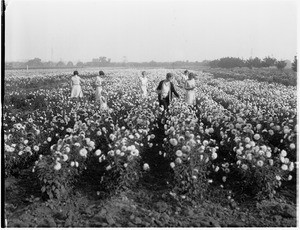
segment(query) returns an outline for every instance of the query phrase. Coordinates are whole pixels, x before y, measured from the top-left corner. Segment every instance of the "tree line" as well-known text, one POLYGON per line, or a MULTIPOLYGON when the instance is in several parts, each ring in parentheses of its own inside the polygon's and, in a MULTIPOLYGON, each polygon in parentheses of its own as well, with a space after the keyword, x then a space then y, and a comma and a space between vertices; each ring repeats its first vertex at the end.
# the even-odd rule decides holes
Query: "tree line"
MULTIPOLYGON (((5 69, 44 68, 72 68, 95 67, 132 67, 130 68, 138 67, 145 68, 143 67, 158 68, 194 68, 201 67, 222 68, 249 67, 250 69, 255 68, 270 67, 274 66, 281 70, 286 67, 287 63, 283 60, 277 60, 274 58, 268 56, 261 60, 259 57, 251 58, 246 60, 238 58, 232 57, 226 57, 210 61, 209 60, 205 60, 201 62, 196 61, 194 62, 187 61, 164 62, 158 62, 154 61, 146 62, 111 62, 111 58, 103 57, 95 58, 90 62, 84 62, 78 61, 76 64, 70 61, 66 62, 61 61, 57 62, 48 61, 44 62, 39 58, 35 58, 30 60, 26 62, 5 62, 5 69)), ((292 69, 297 73, 297 56, 295 56, 292 65, 292 69)))
MULTIPOLYGON (((251 69, 254 68, 270 67, 274 66, 281 70, 285 68, 287 64, 287 62, 283 60, 278 60, 274 58, 268 56, 263 59, 261 61, 261 59, 257 57, 253 58, 250 58, 246 60, 238 58, 232 57, 226 57, 210 61, 208 64, 211 68, 228 68, 243 67, 247 67, 251 69)), ((297 71, 297 56, 295 56, 292 64, 292 68, 296 73, 297 71)))

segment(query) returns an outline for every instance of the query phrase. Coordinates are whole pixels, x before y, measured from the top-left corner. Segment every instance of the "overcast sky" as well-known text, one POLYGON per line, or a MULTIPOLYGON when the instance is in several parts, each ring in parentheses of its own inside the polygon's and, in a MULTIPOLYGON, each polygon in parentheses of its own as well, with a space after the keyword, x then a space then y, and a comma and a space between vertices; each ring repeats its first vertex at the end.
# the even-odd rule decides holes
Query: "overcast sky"
POLYGON ((279 59, 287 59, 292 60, 297 51, 297 6, 296 1, 189 1, 155 0, 149 1, 76 0, 7 0, 7 5, 5 19, 5 53, 6 61, 22 61, 38 57, 45 61, 87 61, 100 56, 105 56, 115 61, 122 61, 125 55, 128 61, 171 61, 182 60, 197 61, 210 60, 229 56, 234 57, 249 58, 250 56, 263 58, 269 55, 279 59))

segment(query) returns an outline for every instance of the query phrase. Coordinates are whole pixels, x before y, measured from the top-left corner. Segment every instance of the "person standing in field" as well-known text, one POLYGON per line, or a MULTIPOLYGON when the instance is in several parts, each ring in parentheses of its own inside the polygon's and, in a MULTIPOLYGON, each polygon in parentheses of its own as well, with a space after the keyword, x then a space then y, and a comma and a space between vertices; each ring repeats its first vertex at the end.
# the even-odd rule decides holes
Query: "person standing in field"
POLYGON ((82 87, 81 89, 81 84, 83 81, 78 75, 78 71, 74 71, 71 80, 70 85, 71 83, 71 98, 82 98, 83 96, 82 87))
POLYGON ((104 75, 106 74, 102 71, 99 71, 99 75, 97 77, 96 75, 95 84, 96 89, 95 96, 95 101, 100 104, 100 109, 105 110, 108 108, 107 105, 107 101, 105 97, 101 94, 106 92, 103 92, 103 88, 102 85, 103 81, 102 77, 106 76, 104 75))
POLYGON ((186 80, 188 80, 189 72, 188 70, 185 70, 182 75, 182 79, 185 83, 186 80))
POLYGON ((102 83, 103 81, 101 77, 105 77, 103 76, 105 75, 103 71, 99 71, 99 75, 96 76, 95 81, 95 85, 96 89, 95 94, 95 100, 96 102, 100 102, 101 104, 102 90, 102 83))
POLYGON ((195 89, 196 85, 195 80, 195 74, 191 73, 189 73, 188 76, 188 78, 185 83, 184 87, 186 91, 185 98, 185 102, 190 105, 195 105, 196 97, 195 89))
POLYGON ((158 95, 159 105, 164 107, 164 110, 167 110, 169 105, 172 100, 173 96, 173 94, 177 97, 179 98, 179 95, 175 89, 174 85, 171 81, 173 76, 172 75, 171 73, 167 73, 166 78, 165 80, 160 81, 160 82, 156 90, 157 90, 158 95))
POLYGON ((148 80, 146 76, 146 72, 144 71, 142 71, 142 75, 143 76, 139 77, 139 85, 141 90, 141 94, 142 98, 147 98, 147 92, 148 80))

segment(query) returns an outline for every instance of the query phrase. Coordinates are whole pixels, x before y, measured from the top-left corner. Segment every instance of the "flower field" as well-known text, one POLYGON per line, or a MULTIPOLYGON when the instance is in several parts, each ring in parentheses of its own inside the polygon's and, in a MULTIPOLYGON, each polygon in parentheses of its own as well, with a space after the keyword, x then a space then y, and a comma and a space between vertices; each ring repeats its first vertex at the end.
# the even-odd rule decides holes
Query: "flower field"
POLYGON ((5 205, 7 225, 11 227, 39 227, 43 226, 62 227, 110 226, 119 227, 194 226, 198 227, 219 226, 225 227, 264 226, 296 226, 295 204, 297 177, 297 102, 296 87, 247 79, 241 80, 214 78, 209 74, 197 71, 197 104, 192 108, 185 103, 183 84, 179 76, 182 70, 169 70, 175 75, 174 84, 181 98, 173 100, 166 114, 159 106, 155 90, 160 80, 164 79, 169 69, 147 69, 148 85, 148 99, 141 99, 137 81, 142 70, 132 69, 105 69, 106 74, 103 85, 107 97, 108 109, 103 110, 94 100, 93 78, 99 70, 81 69, 78 74, 86 82, 82 85, 84 97, 81 101, 71 100, 69 82, 72 70, 6 71, 4 103, 3 108, 4 152, 6 199, 5 205), (24 210, 20 218, 16 218, 19 211, 24 210))

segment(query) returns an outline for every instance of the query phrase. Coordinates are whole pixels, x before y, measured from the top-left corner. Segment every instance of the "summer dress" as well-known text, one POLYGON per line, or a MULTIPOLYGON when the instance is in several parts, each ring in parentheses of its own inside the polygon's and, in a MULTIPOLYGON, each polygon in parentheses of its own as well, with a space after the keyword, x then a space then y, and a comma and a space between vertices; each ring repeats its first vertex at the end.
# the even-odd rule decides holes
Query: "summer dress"
POLYGON ((141 94, 143 98, 147 97, 147 85, 148 79, 145 77, 140 77, 141 89, 141 94))
POLYGON ((194 89, 196 85, 195 83, 195 79, 190 79, 190 80, 188 79, 185 84, 186 93, 185 102, 190 105, 194 105, 195 103, 196 96, 195 91, 195 89, 194 89))
POLYGON ((102 79, 98 76, 97 75, 95 82, 96 87, 95 100, 97 101, 101 101, 102 85, 102 79))
POLYGON ((73 77, 72 75, 71 81, 72 83, 71 98, 82 97, 83 97, 82 89, 81 88, 80 84, 81 80, 79 76, 78 75, 74 75, 73 77))

